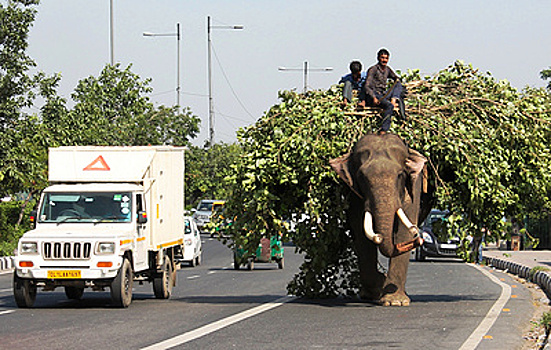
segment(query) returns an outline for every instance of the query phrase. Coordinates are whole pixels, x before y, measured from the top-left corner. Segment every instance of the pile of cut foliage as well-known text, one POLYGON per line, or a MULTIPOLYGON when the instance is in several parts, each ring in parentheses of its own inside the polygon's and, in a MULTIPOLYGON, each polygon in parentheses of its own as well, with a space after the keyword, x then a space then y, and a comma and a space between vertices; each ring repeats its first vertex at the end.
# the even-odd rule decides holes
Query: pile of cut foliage
MULTIPOLYGON (((243 159, 228 180, 234 191, 227 204, 227 217, 233 217, 233 224, 225 228, 232 246, 241 245, 253 252, 261 237, 281 234, 285 241, 292 241, 305 258, 299 272, 288 285, 289 293, 310 297, 327 297, 356 294, 358 285, 357 264, 351 244, 345 212, 349 191, 330 168, 329 160, 347 153, 360 136, 378 130, 380 119, 369 112, 357 112, 354 103, 342 107, 340 86, 333 86, 326 91, 311 91, 305 94, 288 91, 280 91, 280 103, 271 107, 257 123, 239 132, 238 139, 243 151, 243 159)), ((464 237, 478 234, 483 226, 493 233, 503 231, 503 218, 536 213, 547 209, 551 169, 551 155, 548 147, 551 135, 551 96, 543 89, 526 88, 520 92, 505 81, 498 81, 488 73, 482 73, 459 61, 432 76, 422 78, 417 71, 409 71, 401 76, 409 92, 406 99, 408 118, 404 120, 394 118, 391 130, 428 158, 429 185, 434 190, 435 202, 441 208, 445 208, 456 214, 447 223, 447 233, 458 232, 464 237)), ((465 259, 470 259, 465 238, 462 252, 465 259)))

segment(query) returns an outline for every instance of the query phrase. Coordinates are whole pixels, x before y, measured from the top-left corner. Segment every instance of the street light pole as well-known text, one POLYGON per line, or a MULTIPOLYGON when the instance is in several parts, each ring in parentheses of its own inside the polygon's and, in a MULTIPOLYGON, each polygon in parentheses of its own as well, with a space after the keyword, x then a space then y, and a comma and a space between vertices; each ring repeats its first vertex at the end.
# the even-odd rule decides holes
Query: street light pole
POLYGON ((333 70, 333 68, 331 67, 315 68, 309 68, 308 66, 308 62, 306 61, 305 60, 303 68, 296 68, 278 67, 279 72, 280 71, 303 71, 304 77, 304 93, 308 92, 307 91, 308 77, 308 72, 328 72, 333 70))
POLYGON ((114 23, 113 4, 113 0, 110 0, 110 59, 111 65, 114 65, 114 23))
POLYGON ((228 29, 239 30, 245 28, 241 25, 211 25, 211 17, 207 15, 207 48, 208 46, 207 60, 208 68, 207 66, 208 80, 208 90, 209 112, 209 147, 214 146, 215 130, 215 116, 213 99, 212 92, 212 59, 211 55, 212 48, 211 33, 211 29, 228 29))
POLYGON ((176 23, 176 33, 157 33, 143 32, 143 36, 148 37, 176 36, 177 40, 177 85, 176 89, 177 95, 176 100, 176 104, 180 109, 180 94, 181 90, 180 79, 180 54, 181 40, 180 23, 176 23))
POLYGON ((208 52, 208 58, 207 56, 208 62, 208 92, 209 114, 209 147, 212 147, 214 140, 214 111, 212 91, 212 70, 211 49, 212 51, 211 44, 212 46, 210 32, 211 34, 211 27, 210 16, 207 16, 207 30, 208 52))

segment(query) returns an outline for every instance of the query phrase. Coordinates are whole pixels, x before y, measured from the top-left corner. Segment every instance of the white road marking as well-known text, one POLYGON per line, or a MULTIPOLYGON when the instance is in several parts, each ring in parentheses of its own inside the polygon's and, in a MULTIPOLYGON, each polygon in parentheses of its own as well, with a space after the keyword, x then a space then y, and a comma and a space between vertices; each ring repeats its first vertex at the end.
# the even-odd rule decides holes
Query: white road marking
POLYGON ((15 312, 15 310, 8 310, 4 311, 0 311, 0 315, 3 315, 15 312))
POLYGON ((13 291, 12 290, 11 288, 9 289, 0 289, 0 293, 9 292, 13 291))
POLYGON ((4 271, 0 272, 0 275, 11 274, 13 273, 13 270, 6 270, 8 271, 4 271))
POLYGON ((490 280, 502 287, 501 295, 488 312, 485 318, 473 332, 469 338, 462 345, 459 350, 466 350, 475 349, 482 340, 484 335, 486 335, 500 315, 504 306, 510 298, 511 294, 511 287, 507 284, 500 281, 497 277, 493 275, 485 269, 475 264, 468 264, 471 266, 475 267, 487 276, 490 280))
POLYGON ((214 274, 217 272, 215 271, 208 271, 210 272, 206 273, 210 275, 210 274, 214 274))
POLYGON ((193 276, 188 276, 187 279, 195 279, 200 278, 200 275, 191 275, 193 276))
POLYGON ((280 306, 295 299, 295 297, 287 296, 276 300, 253 308, 231 316, 180 335, 152 345, 142 349, 143 350, 149 350, 166 349, 181 345, 234 324, 241 321, 256 315, 280 306))

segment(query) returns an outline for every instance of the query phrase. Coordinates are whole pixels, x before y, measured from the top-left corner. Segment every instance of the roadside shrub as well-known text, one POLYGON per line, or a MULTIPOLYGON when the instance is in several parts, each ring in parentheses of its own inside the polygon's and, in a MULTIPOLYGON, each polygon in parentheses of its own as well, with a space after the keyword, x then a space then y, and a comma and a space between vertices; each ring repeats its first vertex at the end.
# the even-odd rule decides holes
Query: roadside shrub
POLYGON ((33 206, 29 204, 26 207, 24 211, 24 216, 21 224, 17 225, 24 201, 9 201, 0 203, 0 256, 10 256, 14 254, 14 250, 16 249, 18 240, 23 234, 25 232, 31 229, 31 224, 28 218, 33 206))

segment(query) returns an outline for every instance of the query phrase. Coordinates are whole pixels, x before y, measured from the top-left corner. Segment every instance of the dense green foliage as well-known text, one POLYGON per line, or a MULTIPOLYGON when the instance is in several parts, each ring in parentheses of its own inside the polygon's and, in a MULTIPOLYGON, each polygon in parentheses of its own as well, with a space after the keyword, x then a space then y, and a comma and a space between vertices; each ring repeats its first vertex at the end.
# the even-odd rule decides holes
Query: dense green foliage
POLYGON ((544 80, 550 80, 548 83, 547 88, 549 90, 551 90, 551 67, 550 68, 543 70, 540 73, 541 78, 544 80))
MULTIPOLYGON (((24 220, 18 225, 17 223, 20 219, 22 205, 26 205, 24 201, 10 201, 8 202, 0 202, 0 256, 8 256, 13 255, 14 250, 16 249, 18 240, 24 232, 31 228, 31 222, 28 220, 24 220)), ((24 210, 23 215, 28 216, 33 206, 28 204, 24 210)))
MULTIPOLYGON (((391 130, 428 158, 429 186, 433 191, 438 206, 457 214, 449 222, 449 232, 477 235, 483 226, 494 233, 503 230, 503 217, 521 216, 547 209, 550 184, 551 156, 549 149, 551 97, 545 90, 528 88, 520 93, 506 81, 498 81, 489 74, 483 74, 460 61, 432 76, 421 78, 417 71, 409 71, 401 76, 410 91, 407 98, 408 120, 394 120, 391 130)), ((349 191, 330 169, 329 160, 347 153, 360 135, 378 130, 379 119, 368 114, 355 112, 353 105, 341 107, 340 87, 335 86, 326 91, 313 91, 306 94, 284 91, 280 93, 281 102, 273 107, 254 125, 240 132, 238 136, 244 157, 230 180, 234 192, 226 208, 236 221, 226 230, 236 244, 254 247, 262 236, 269 236, 282 232, 285 240, 292 240, 306 257, 301 269, 289 286, 289 292, 299 295, 322 297, 355 293, 357 286, 355 259, 350 243, 345 213, 349 191), (286 219, 299 223, 288 233, 286 219)))
POLYGON ((220 143, 207 148, 191 146, 186 154, 185 192, 186 206, 188 210, 195 207, 201 199, 219 199, 223 200, 229 198, 230 190, 225 182, 225 178, 231 174, 235 165, 239 160, 241 148, 236 144, 228 144, 220 143))
POLYGON ((11 242, 11 236, 16 237, 24 227, 23 212, 28 209, 29 203, 47 184, 47 147, 70 145, 154 145, 162 144, 189 146, 190 140, 198 135, 200 119, 187 108, 154 106, 148 95, 152 92, 149 79, 142 79, 131 71, 131 66, 123 69, 120 65, 106 66, 97 77, 91 76, 80 81, 71 96, 73 105, 70 109, 66 100, 56 93, 61 75, 47 76, 41 72, 31 76, 29 70, 37 65, 26 55, 28 32, 34 21, 38 0, 14 0, 0 6, 0 197, 24 192, 29 194, 19 206, 20 212, 12 227, 0 240, 6 239, 11 242), (36 106, 38 96, 44 101, 38 113, 31 113, 31 107, 36 106))

